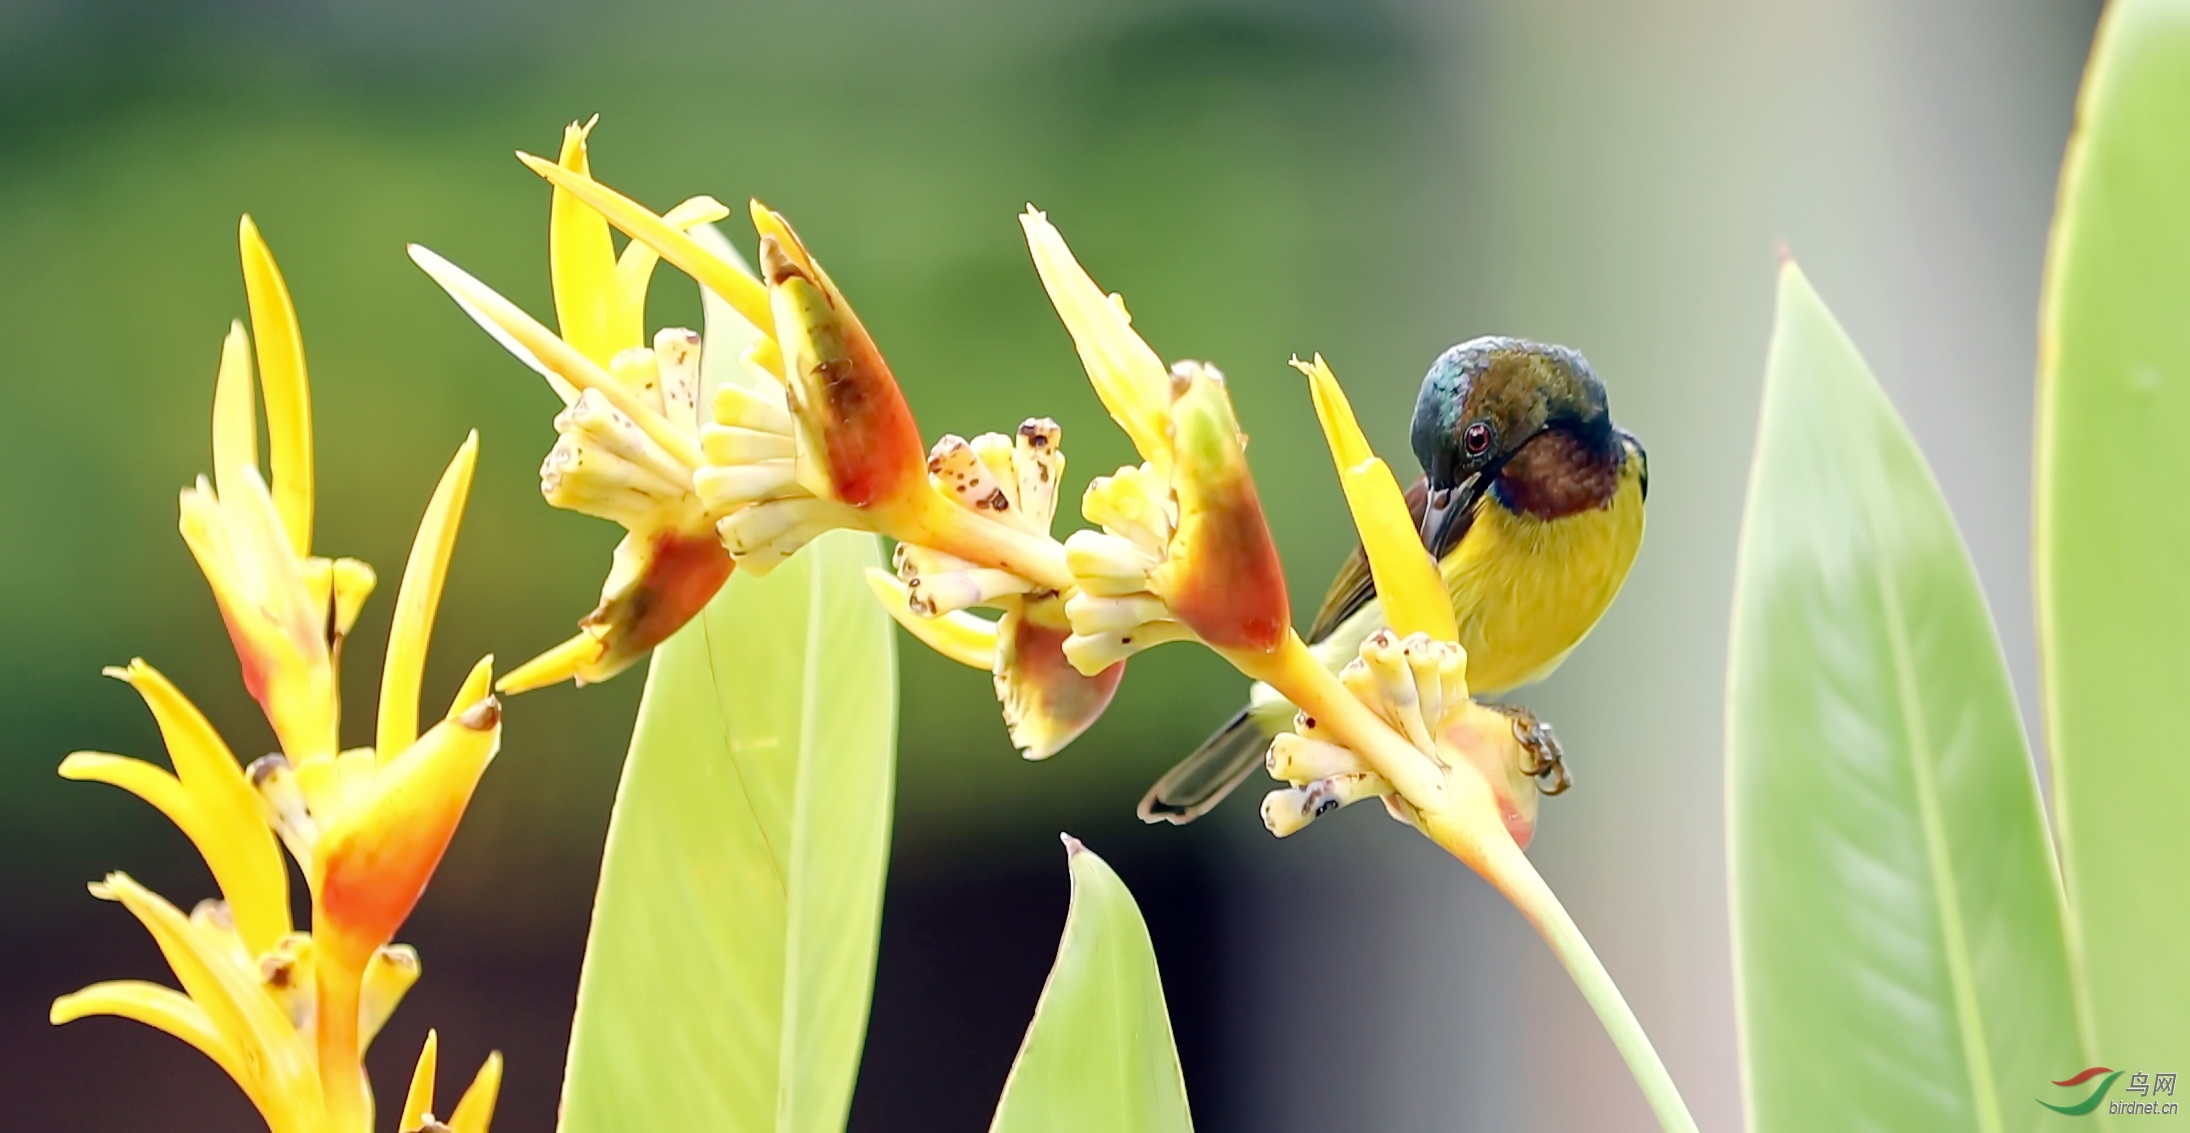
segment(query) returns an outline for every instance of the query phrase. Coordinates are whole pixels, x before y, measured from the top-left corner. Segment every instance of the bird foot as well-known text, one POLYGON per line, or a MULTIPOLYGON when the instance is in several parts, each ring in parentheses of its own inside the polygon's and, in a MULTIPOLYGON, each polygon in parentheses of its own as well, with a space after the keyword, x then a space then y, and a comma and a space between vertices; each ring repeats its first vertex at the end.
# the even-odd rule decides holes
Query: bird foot
POLYGON ((1538 779, 1540 793, 1551 797, 1561 794, 1572 787, 1572 777, 1564 761, 1563 749, 1556 738, 1551 725, 1526 708, 1513 705, 1490 705, 1511 719, 1515 737, 1523 747, 1525 761, 1522 770, 1538 779))

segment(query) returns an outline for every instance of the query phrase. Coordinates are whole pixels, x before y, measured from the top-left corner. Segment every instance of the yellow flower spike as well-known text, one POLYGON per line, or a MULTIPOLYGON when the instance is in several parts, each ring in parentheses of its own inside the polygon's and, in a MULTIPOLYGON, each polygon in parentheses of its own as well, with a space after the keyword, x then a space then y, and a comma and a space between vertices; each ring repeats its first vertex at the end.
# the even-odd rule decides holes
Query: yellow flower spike
POLYGON ((488 1055, 446 1122, 452 1133, 489 1133, 492 1116, 497 1100, 503 1073, 503 1058, 498 1050, 488 1055))
POLYGON ((437 1030, 429 1029, 420 1054, 417 1060, 397 1126, 400 1133, 414 1133, 432 1118, 434 1082, 437 1071, 437 1030))
POLYGON ((396 602, 379 695, 376 748, 383 760, 392 759, 417 739, 419 695, 431 632, 476 463, 479 437, 475 429, 467 436, 436 486, 416 535, 396 602))
POLYGON ((229 1077, 240 1084, 247 1081, 242 1057, 201 1006, 179 991, 146 981, 122 980, 97 983, 55 1000, 49 1011, 49 1022, 56 1026, 98 1014, 129 1019, 179 1038, 211 1059, 229 1077))
MULTIPOLYGON (((668 221, 593 179, 520 151, 516 157, 534 172, 585 202, 615 227, 657 251, 664 258, 728 302, 745 319, 765 334, 773 334, 774 323, 766 292, 753 277, 714 254, 668 221)), ((781 376, 781 359, 765 354, 762 363, 781 376)))
POLYGON ((1131 329, 1130 318, 1119 295, 1105 293, 1085 272, 1047 216, 1030 205, 1020 220, 1040 278, 1071 337, 1100 400, 1145 459, 1155 465, 1160 476, 1167 471, 1170 444, 1166 428, 1172 398, 1168 370, 1156 353, 1131 329))
POLYGON ((538 372, 568 383, 580 391, 592 389, 686 467, 696 467, 703 463, 697 440, 689 431, 679 429, 610 374, 603 365, 594 362, 497 293, 446 259, 420 245, 409 245, 409 255, 478 325, 538 372))
POLYGON ((295 555, 309 555, 315 499, 310 399, 301 332, 288 288, 270 251, 248 214, 239 221, 239 240, 248 305, 257 346, 258 366, 266 406, 272 475, 271 489, 295 555))
MULTIPOLYGON (((607 223, 593 210, 566 190, 558 187, 551 189, 549 240, 551 286, 560 336, 583 355, 605 368, 617 351, 639 343, 635 340, 623 343, 612 333, 610 311, 616 272, 616 256, 607 223)), ((565 127, 558 165, 583 177, 588 174, 587 136, 599 119, 597 115, 582 124, 574 122, 565 127)))
POLYGON ((946 658, 974 668, 990 672, 995 668, 998 643, 997 623, 962 611, 927 617, 914 613, 909 606, 909 592, 905 584, 889 573, 877 568, 867 568, 864 575, 883 608, 908 632, 946 658))
POLYGON ((214 409, 214 482, 218 493, 227 494, 241 490, 235 481, 243 469, 257 469, 257 400, 250 356, 250 341, 240 321, 233 322, 224 343, 216 385, 214 409))
POLYGON ((181 829, 203 856, 230 908, 246 946, 256 955, 291 930, 287 896, 287 873, 261 813, 259 800, 224 741, 200 711, 164 676, 138 658, 125 668, 107 669, 106 674, 133 686, 151 710, 175 769, 174 775, 143 761, 96 753, 78 753, 63 761, 61 773, 65 778, 104 782, 125 789, 155 806, 181 829))
POLYGON ((236 1079, 274 1131, 321 1129, 313 1115, 320 1090, 312 1055, 280 1007, 259 984, 256 965, 238 954, 232 942, 220 940, 159 896, 150 892, 123 873, 113 873, 93 889, 94 894, 118 901, 147 928, 187 995, 236 1054, 236 1063, 245 1072, 236 1079))
POLYGON ((1457 620, 1437 566, 1424 548, 1401 489, 1389 467, 1373 453, 1338 382, 1319 353, 1310 364, 1294 358, 1290 364, 1309 379, 1313 402, 1355 523, 1363 541, 1375 585, 1390 627, 1402 637, 1418 631, 1440 641, 1458 641, 1457 620))

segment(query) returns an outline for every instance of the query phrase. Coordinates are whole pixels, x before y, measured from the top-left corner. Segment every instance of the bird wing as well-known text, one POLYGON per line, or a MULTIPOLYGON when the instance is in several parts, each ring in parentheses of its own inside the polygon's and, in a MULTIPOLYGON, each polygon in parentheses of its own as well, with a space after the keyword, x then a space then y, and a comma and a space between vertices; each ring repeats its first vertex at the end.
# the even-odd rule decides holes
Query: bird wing
MULTIPOLYGON (((1357 545, 1336 576, 1311 624, 1307 640, 1311 644, 1318 643, 1376 596, 1375 587, 1364 549, 1357 545)), ((1404 491, 1405 500, 1418 531, 1425 511, 1427 496, 1426 477, 1419 477, 1404 491)), ((1473 511, 1448 527, 1442 546, 1431 548, 1434 558, 1440 561, 1461 541, 1472 524, 1473 511)))

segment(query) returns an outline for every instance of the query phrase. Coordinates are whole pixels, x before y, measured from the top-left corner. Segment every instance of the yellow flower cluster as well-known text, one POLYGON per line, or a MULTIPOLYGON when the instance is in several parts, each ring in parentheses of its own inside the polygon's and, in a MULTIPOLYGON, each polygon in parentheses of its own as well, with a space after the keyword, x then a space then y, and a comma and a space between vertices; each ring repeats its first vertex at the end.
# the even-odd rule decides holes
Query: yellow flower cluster
MULTIPOLYGON (((133 980, 98 983, 54 1002, 54 1024, 101 1013, 135 1019, 181 1038, 208 1056, 242 1088, 274 1133, 368 1133, 374 1109, 362 1061, 365 1050, 421 971, 418 955, 393 937, 420 897, 500 740, 500 707, 489 691, 491 657, 477 662, 446 714, 420 732, 419 697, 428 642, 478 452, 476 434, 462 442, 427 506, 398 592, 372 747, 340 749, 338 668, 344 641, 376 579, 365 563, 311 553, 314 496, 310 403, 301 336, 287 286, 256 227, 245 217, 239 237, 254 338, 236 323, 224 346, 214 397, 213 474, 181 493, 181 530, 215 597, 240 663, 245 687, 261 706, 282 749, 245 766, 183 692, 141 659, 107 672, 137 690, 158 724, 172 768, 106 753, 75 752, 60 767, 65 777, 118 785, 152 804, 184 832, 203 857, 221 894, 186 913, 121 872, 111 874, 91 892, 122 905, 150 931, 181 988, 133 980), (297 861, 311 894, 311 923, 292 925, 288 876, 277 839, 297 861), (271 477, 262 473, 257 450, 259 387, 263 388, 271 477)), ((500 1083, 500 1057, 491 1055, 445 1123, 429 1113, 434 1040, 429 1039, 412 1096, 399 1129, 486 1133, 500 1083)))

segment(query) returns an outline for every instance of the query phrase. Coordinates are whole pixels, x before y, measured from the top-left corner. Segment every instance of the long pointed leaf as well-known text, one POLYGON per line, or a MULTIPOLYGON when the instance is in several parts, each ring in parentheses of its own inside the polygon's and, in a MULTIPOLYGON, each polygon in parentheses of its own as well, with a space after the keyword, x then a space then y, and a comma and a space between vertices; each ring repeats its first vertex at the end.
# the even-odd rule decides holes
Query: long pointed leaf
POLYGON ((1182 1133, 1191 1130, 1191 1120, 1154 951, 1143 919, 1128 889, 1105 862, 1070 837, 1066 838, 1073 892, 1059 953, 1005 1087, 991 1129, 995 1133, 1182 1133))
POLYGON ((611 825, 581 984, 564 1099, 563 1129, 575 1133, 620 1133, 625 1130, 835 1130, 848 1110, 873 979, 892 792, 895 710, 893 637, 861 574, 881 561, 874 536, 840 531, 823 537, 764 579, 738 572, 702 614, 656 651, 611 825))
POLYGON ((2054 1116, 2034 1103, 2051 1081, 2082 1070, 2058 885, 2029 756, 1989 613, 1952 519, 1919 452, 1854 348, 1793 264, 1783 268, 1758 447, 1740 550, 1729 683, 1729 788, 1735 934, 1747 1091, 1755 1129, 2022 1129, 2054 1116))
POLYGON ((2037 577, 2054 802, 2097 1055, 2115 1067, 2169 1072, 2190 1064, 2190 502, 2190 82, 2190 3, 2121 0, 2110 5, 2094 52, 2064 173, 2044 306, 2039 438, 2037 577))

